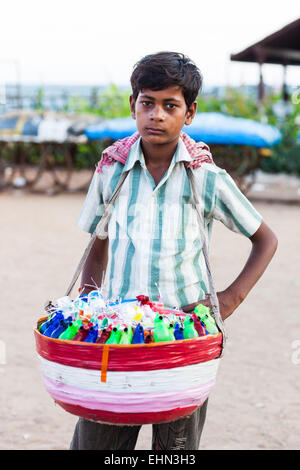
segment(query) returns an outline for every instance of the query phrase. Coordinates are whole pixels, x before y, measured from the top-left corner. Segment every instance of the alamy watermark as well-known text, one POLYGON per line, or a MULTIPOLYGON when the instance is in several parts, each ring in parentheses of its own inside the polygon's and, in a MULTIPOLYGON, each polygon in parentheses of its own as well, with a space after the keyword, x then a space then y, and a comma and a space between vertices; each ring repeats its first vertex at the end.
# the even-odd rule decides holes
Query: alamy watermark
POLYGON ((0 366, 2 365, 6 365, 6 345, 4 341, 0 340, 0 366))
POLYGON ((293 351, 291 356, 291 360, 294 365, 296 365, 300 364, 300 339, 297 339, 292 342, 291 346, 294 351, 293 351))
MULTIPOLYGON (((152 199, 146 204, 136 203, 128 205, 128 199, 124 196, 120 196, 117 202, 109 231, 109 235, 110 239, 127 240, 128 236, 135 240, 141 240, 146 241, 158 239, 164 240, 175 241, 184 240, 193 242, 199 236, 199 229, 196 212, 192 203, 163 203, 159 204, 156 200, 152 199), (157 221, 156 230, 152 229, 153 225, 153 221, 157 221)), ((100 238, 106 238, 108 227, 106 226, 101 230, 97 229, 97 235, 100 238)), ((103 204, 98 206, 96 215, 101 217, 105 209, 105 205, 103 204)), ((199 212, 203 215, 204 207, 199 203, 199 212)))
POLYGON ((300 104, 300 88, 299 88, 293 92, 291 96, 291 100, 294 105, 296 105, 300 104))

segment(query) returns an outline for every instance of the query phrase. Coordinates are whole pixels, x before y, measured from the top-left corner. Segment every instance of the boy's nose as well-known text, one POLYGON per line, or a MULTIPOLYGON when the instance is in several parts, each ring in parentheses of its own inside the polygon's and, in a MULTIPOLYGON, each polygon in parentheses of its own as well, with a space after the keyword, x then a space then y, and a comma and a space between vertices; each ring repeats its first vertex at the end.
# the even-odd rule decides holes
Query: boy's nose
POLYGON ((162 107, 157 105, 153 107, 151 115, 151 119, 160 121, 164 119, 164 111, 162 107))

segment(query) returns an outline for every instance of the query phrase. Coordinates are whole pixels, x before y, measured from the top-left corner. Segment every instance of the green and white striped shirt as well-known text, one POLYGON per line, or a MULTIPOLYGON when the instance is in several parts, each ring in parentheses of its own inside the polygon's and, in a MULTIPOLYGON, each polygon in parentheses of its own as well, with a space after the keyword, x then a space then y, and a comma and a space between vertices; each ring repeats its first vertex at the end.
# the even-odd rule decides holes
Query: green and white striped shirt
MULTIPOLYGON (((123 185, 113 208, 108 226, 109 248, 108 264, 105 277, 106 294, 110 298, 120 297, 124 299, 134 298, 138 295, 148 295, 151 300, 157 300, 159 286, 164 305, 171 307, 181 307, 203 299, 208 290, 207 274, 203 255, 196 210, 192 203, 192 191, 184 163, 192 159, 180 138, 171 163, 166 173, 157 186, 147 169, 139 139, 131 148, 125 166, 117 161, 103 167, 103 173, 95 172, 87 196, 77 223, 79 227, 88 232, 92 233, 98 223, 123 171, 131 169, 123 185)), ((249 237, 255 234, 263 219, 238 188, 226 171, 210 163, 205 163, 194 171, 196 180, 205 233, 209 244, 213 219, 220 220, 231 230, 249 237)))

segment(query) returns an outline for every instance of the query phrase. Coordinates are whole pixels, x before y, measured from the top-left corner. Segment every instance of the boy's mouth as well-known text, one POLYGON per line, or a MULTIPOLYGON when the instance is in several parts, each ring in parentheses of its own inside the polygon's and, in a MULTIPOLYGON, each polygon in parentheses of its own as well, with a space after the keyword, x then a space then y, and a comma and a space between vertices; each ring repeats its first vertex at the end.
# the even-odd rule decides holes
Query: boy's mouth
POLYGON ((146 128, 147 133, 155 135, 159 135, 165 133, 165 130, 164 130, 160 128, 153 128, 147 127, 149 128, 146 128))

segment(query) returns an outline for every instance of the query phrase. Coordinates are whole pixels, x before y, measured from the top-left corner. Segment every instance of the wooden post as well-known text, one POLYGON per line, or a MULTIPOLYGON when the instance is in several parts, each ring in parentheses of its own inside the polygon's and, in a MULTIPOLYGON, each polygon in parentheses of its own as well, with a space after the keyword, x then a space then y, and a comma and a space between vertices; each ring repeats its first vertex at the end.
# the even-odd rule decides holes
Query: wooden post
POLYGON ((289 100, 288 89, 287 91, 286 77, 287 65, 285 62, 283 65, 283 78, 282 93, 282 97, 283 101, 287 102, 289 100))
POLYGON ((262 102, 264 95, 264 84, 262 71, 262 67, 263 63, 259 62, 259 81, 258 98, 260 102, 262 102))
POLYGON ((259 79, 258 94, 258 98, 260 105, 262 101, 264 96, 264 85, 262 69, 262 65, 263 65, 265 60, 265 56, 264 52, 260 46, 256 46, 255 48, 254 46, 254 53, 256 57, 257 61, 259 65, 259 79))

